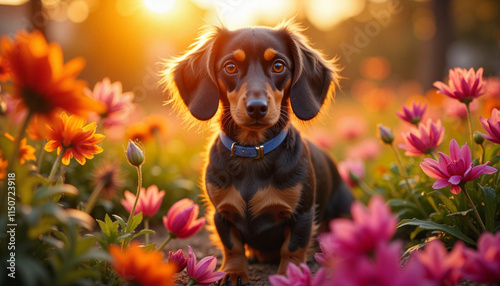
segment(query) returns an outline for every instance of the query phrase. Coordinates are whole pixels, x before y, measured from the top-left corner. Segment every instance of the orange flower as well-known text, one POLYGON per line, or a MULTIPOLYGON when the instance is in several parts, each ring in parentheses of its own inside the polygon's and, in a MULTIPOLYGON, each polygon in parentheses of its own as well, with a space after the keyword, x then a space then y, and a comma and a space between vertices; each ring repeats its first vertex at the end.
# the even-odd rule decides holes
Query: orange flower
POLYGON ((0 56, 0 82, 6 82, 10 80, 11 76, 11 70, 7 62, 1 54, 0 56))
MULTIPOLYGON (((30 161, 31 160, 36 161, 36 157, 34 154, 36 150, 35 148, 29 145, 27 145, 27 139, 23 138, 20 142, 19 157, 19 161, 22 166, 26 161, 30 161)), ((10 140, 14 142, 15 141, 13 136, 8 133, 5 133, 4 136, 6 137, 10 140)))
POLYGON ((167 121, 165 117, 158 114, 154 114, 147 117, 143 120, 146 125, 151 136, 160 136, 158 137, 162 140, 161 144, 164 141, 167 134, 167 121))
POLYGON ((129 139, 133 141, 137 141, 137 140, 143 143, 145 143, 151 139, 152 135, 149 131, 148 125, 143 122, 137 122, 130 125, 129 126, 126 131, 126 139, 129 139))
POLYGON ((30 139, 35 140, 41 140, 43 139, 43 135, 41 131, 45 126, 41 126, 41 123, 38 116, 35 116, 26 130, 26 132, 30 139))
POLYGON ((84 95, 83 89, 86 85, 85 81, 76 79, 85 64, 83 58, 76 58, 64 64, 62 51, 60 45, 53 43, 48 44, 43 35, 38 31, 33 32, 19 31, 13 40, 4 35, 0 40, 0 47, 2 55, 12 71, 11 75, 15 89, 14 96, 23 100, 19 108, 27 108, 32 113, 42 114, 55 118, 59 108, 74 114, 83 116, 89 111, 99 112, 103 110, 103 105, 84 95))
POLYGON ((86 159, 92 159, 95 154, 101 153, 103 149, 96 145, 104 139, 104 135, 99 134, 95 134, 96 128, 96 124, 95 122, 85 125, 86 120, 80 117, 73 115, 69 116, 63 111, 56 120, 51 124, 46 125, 47 129, 47 138, 48 142, 45 146, 46 151, 51 152, 57 149, 58 156, 63 150, 62 163, 68 166, 70 159, 74 157, 81 165, 85 165, 86 159))
POLYGON ((175 273, 175 267, 174 265, 163 262, 163 254, 160 252, 146 252, 143 247, 142 248, 138 242, 132 242, 126 249, 122 250, 116 245, 111 245, 108 250, 113 258, 112 266, 121 278, 128 281, 134 282, 141 286, 157 285, 161 286, 166 285, 173 285, 173 276, 175 273))

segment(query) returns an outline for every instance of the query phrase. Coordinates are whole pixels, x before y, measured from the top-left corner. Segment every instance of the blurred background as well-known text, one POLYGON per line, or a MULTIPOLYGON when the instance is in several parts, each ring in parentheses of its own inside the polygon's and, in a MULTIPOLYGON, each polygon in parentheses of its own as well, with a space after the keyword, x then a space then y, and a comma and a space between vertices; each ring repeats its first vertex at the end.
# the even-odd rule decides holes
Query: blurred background
POLYGON ((450 67, 484 67, 486 76, 500 74, 500 0, 353 0, 349 1, 333 0, 84 0, 0 0, 0 33, 12 35, 19 29, 40 29, 50 41, 56 41, 62 45, 66 60, 80 55, 87 60, 87 65, 81 77, 87 80, 90 86, 106 76, 123 82, 124 90, 133 91, 137 100, 156 100, 163 95, 157 88, 158 62, 179 54, 193 42, 203 25, 220 23, 232 29, 244 26, 259 25, 273 26, 285 19, 293 18, 307 28, 306 33, 315 47, 320 49, 329 57, 339 56, 340 63, 344 68, 342 86, 345 91, 362 83, 358 80, 367 79, 389 82, 396 84, 406 83, 403 87, 405 93, 421 93, 431 87, 433 81, 442 80, 450 67))
MULTIPOLYGON (((203 26, 222 24, 231 29, 255 25, 273 26, 292 17, 305 28, 305 33, 314 47, 322 51, 328 58, 338 57, 342 69, 341 91, 337 93, 335 104, 326 112, 327 116, 316 125, 300 125, 313 141, 327 149, 340 161, 348 159, 360 159, 367 164, 366 182, 388 173, 387 165, 394 160, 389 149, 382 145, 376 137, 376 125, 381 122, 394 129, 396 144, 401 142, 400 133, 410 128, 395 115, 402 105, 416 100, 428 104, 427 117, 442 120, 447 129, 446 140, 452 138, 452 133, 465 134, 467 125, 463 106, 438 95, 432 85, 434 81, 445 80, 450 68, 457 67, 477 69, 484 66, 484 74, 488 81, 488 94, 484 102, 471 107, 474 113, 489 117, 492 108, 500 106, 500 1, 495 0, 265 0, 90 0, 0 0, 0 34, 12 36, 21 29, 42 31, 49 42, 56 42, 61 45, 66 61, 76 57, 84 57, 87 65, 79 77, 87 81, 90 88, 107 76, 112 82, 121 81, 124 92, 133 92, 136 109, 121 129, 112 133, 107 130, 103 155, 98 155, 94 161, 121 158, 128 180, 123 189, 134 189, 134 170, 123 161, 122 145, 130 138, 140 138, 150 149, 144 175, 146 186, 156 184, 162 189, 171 190, 165 204, 169 205, 182 197, 197 198, 205 143, 210 137, 203 130, 189 129, 161 103, 167 98, 158 86, 160 62, 182 53, 194 42, 203 26), (144 121, 149 121, 148 129, 160 131, 161 138, 155 137, 156 144, 145 142, 144 121)), ((91 164, 80 166, 74 162, 69 166, 67 180, 82 190, 88 189, 79 200, 84 202, 90 191, 88 185, 89 177, 82 181, 82 172, 69 172, 73 168, 84 168, 83 175, 94 170, 91 164)), ((2 92, 9 92, 8 87, 3 87, 2 92)), ((108 203, 108 211, 114 206, 108 203)))

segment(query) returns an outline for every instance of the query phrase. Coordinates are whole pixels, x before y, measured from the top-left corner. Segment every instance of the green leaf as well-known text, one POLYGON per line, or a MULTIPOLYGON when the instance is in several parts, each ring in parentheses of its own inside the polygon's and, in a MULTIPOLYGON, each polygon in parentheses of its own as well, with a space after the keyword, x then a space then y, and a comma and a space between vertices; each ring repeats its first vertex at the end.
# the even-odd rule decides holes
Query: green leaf
POLYGON ((132 236, 132 239, 134 239, 142 235, 144 235, 148 233, 151 234, 155 235, 156 233, 156 232, 150 229, 144 229, 142 230, 136 234, 132 236))
POLYGON ((398 224, 398 228, 406 226, 416 226, 426 230, 436 230, 440 231, 445 232, 465 242, 472 245, 476 245, 476 242, 470 238, 462 232, 455 226, 451 226, 442 224, 438 224, 434 222, 430 221, 426 221, 413 218, 414 219, 408 220, 409 219, 403 220, 398 224))
POLYGON ((130 220, 127 224, 127 229, 126 227, 127 232, 132 233, 142 221, 143 217, 142 212, 132 217, 131 222, 130 220))
POLYGON ((412 208, 416 208, 415 204, 407 200, 401 199, 390 199, 387 203, 390 207, 399 208, 408 207, 412 208))
POLYGON ((454 201, 455 200, 452 200, 447 196, 442 193, 443 192, 437 191, 433 191, 429 194, 441 200, 441 202, 445 205, 447 209, 450 213, 454 213, 458 211, 457 207, 454 201))
POLYGON ((45 186, 38 189, 35 193, 32 199, 32 203, 35 204, 43 200, 55 195, 61 195, 63 194, 76 196, 80 192, 74 186, 67 184, 61 184, 63 185, 58 185, 50 187, 45 186))
POLYGON ((113 217, 118 221, 120 225, 122 230, 125 231, 126 227, 126 224, 123 218, 115 214, 113 214, 113 217))
POLYGON ((496 193, 494 189, 488 186, 484 187, 480 185, 479 186, 482 191, 483 196, 483 200, 485 208, 485 225, 486 229, 492 233, 494 233, 495 229, 495 214, 497 206, 497 202, 495 199, 496 193))

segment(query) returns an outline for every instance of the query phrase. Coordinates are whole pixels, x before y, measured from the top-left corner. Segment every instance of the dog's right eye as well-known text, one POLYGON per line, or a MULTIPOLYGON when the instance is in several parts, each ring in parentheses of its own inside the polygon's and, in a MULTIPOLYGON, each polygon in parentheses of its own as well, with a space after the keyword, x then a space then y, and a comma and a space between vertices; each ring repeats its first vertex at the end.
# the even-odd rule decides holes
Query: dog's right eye
POLYGON ((237 67, 235 66, 237 65, 232 62, 227 63, 224 67, 224 70, 227 74, 232 75, 237 73, 238 71, 237 67))

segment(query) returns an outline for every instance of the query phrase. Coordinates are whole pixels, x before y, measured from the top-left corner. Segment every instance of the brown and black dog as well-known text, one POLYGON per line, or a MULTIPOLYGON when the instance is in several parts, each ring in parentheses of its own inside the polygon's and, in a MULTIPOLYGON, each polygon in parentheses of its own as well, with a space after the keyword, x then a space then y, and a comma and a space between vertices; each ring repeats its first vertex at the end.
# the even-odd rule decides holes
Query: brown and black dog
POLYGON ((289 262, 298 264, 306 260, 308 248, 312 245, 318 225, 342 214, 348 214, 353 197, 350 191, 342 181, 332 160, 326 153, 303 137, 290 121, 291 111, 298 119, 306 121, 316 117, 323 105, 331 99, 338 80, 337 69, 333 61, 326 61, 322 55, 311 47, 295 24, 285 23, 274 28, 260 27, 231 30, 221 27, 212 27, 182 56, 169 62, 164 73, 163 82, 172 95, 172 102, 200 121, 210 120, 219 111, 220 134, 210 147, 203 182, 204 195, 209 203, 207 218, 215 230, 223 252, 221 271, 228 272, 221 285, 249 284, 247 255, 260 261, 280 260, 278 273, 284 273, 289 262))

